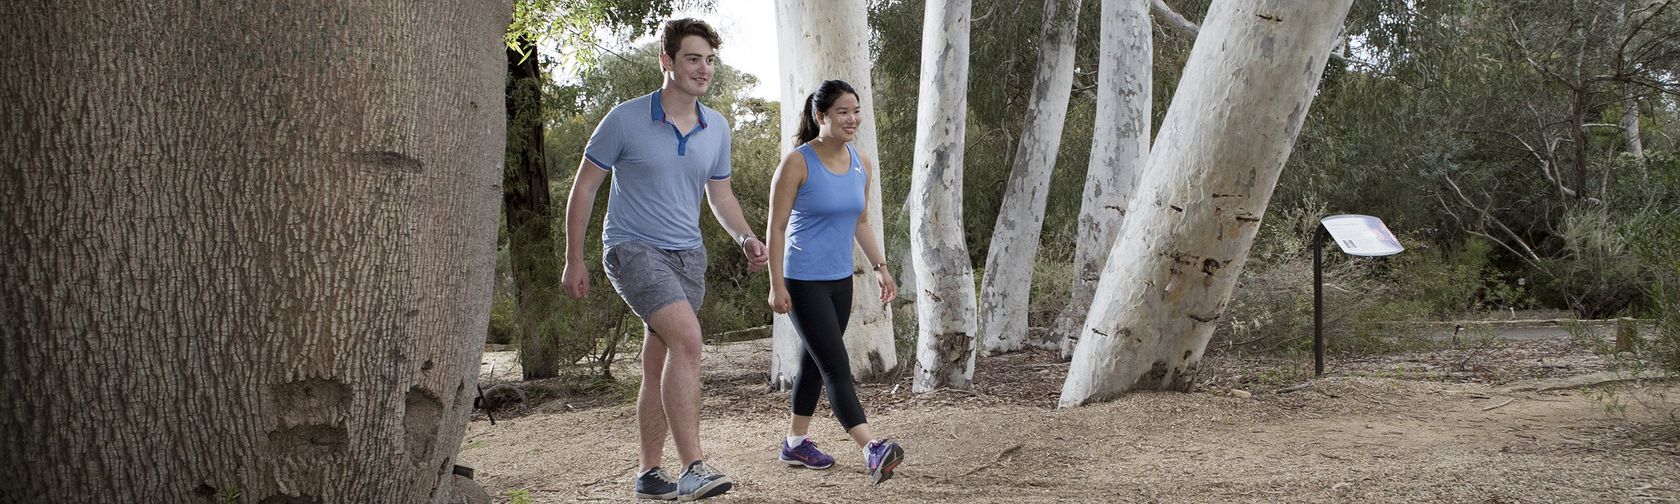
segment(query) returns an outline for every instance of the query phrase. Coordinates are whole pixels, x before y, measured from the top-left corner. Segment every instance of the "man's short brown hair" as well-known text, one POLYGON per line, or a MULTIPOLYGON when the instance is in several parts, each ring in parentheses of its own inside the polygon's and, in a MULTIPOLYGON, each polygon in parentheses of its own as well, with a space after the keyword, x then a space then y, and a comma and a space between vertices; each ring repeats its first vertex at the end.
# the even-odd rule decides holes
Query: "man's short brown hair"
POLYGON ((715 30, 706 22, 692 18, 668 20, 663 27, 661 38, 666 55, 674 59, 681 48, 682 40, 689 36, 698 36, 705 40, 714 51, 721 46, 721 39, 715 30))

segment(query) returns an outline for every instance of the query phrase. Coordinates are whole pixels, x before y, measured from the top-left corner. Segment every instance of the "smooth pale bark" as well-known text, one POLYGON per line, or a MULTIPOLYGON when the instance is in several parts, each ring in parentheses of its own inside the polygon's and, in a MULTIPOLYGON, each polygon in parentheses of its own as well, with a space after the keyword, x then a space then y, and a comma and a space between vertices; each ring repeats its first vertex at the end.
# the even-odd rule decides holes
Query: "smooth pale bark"
POLYGON ((961 203, 971 11, 970 0, 929 0, 925 12, 910 209, 912 257, 919 290, 916 303, 918 318, 917 365, 912 390, 923 393, 940 387, 968 388, 971 384, 976 346, 976 307, 974 277, 964 239, 961 203))
POLYGON ((1152 32, 1148 0, 1103 0, 1096 113, 1081 210, 1077 223, 1077 236, 1068 304, 1058 316, 1050 337, 1060 348, 1064 359, 1070 357, 1091 304, 1098 279, 1133 195, 1137 180, 1149 155, 1152 97, 1152 32))
MULTIPOLYGON (((1621 112, 1619 123, 1623 131, 1627 151, 1642 163, 1645 159, 1645 155, 1641 137, 1639 114, 1639 103, 1632 84, 1624 82, 1620 86, 1620 102, 1621 112)), ((1628 0, 1622 0, 1616 4, 1614 15, 1616 25, 1621 29, 1611 32, 1616 35, 1609 38, 1610 45, 1619 47, 1620 38, 1627 37, 1632 27, 1629 22, 1627 15, 1628 0)), ((1624 64, 1622 51, 1618 49, 1617 60, 1618 66, 1624 64)), ((1642 175, 1649 172, 1642 170, 1642 175)))
POLYGON ((1028 306, 1051 175, 1058 155, 1073 81, 1074 53, 1080 0, 1045 0, 1038 61, 1022 134, 995 224, 979 296, 978 307, 981 352, 988 355, 1018 350, 1026 343, 1028 306))
POLYGON ((1621 106, 1622 110, 1620 120, 1628 152, 1637 159, 1643 161, 1645 157, 1641 136, 1641 132, 1639 112, 1639 103, 1633 92, 1632 85, 1623 83, 1622 88, 1621 106))
MULTIPOLYGON (((867 188, 868 215, 877 243, 884 247, 879 163, 869 56, 866 3, 861 0, 778 0, 776 5, 782 90, 782 152, 791 151, 804 99, 824 80, 837 79, 847 82, 858 92, 863 119, 852 144, 859 152, 877 160, 876 173, 867 188)), ((865 379, 884 375, 898 366, 891 313, 887 306, 879 302, 880 284, 861 250, 854 243, 853 306, 844 338, 854 378, 865 379)), ((786 315, 775 315, 771 383, 781 389, 789 388, 798 371, 802 345, 786 315)))
POLYGON ((1175 11, 1162 0, 1151 0, 1151 11, 1157 19, 1167 26, 1194 40, 1200 27, 1175 11))
POLYGON ((1191 381, 1214 328, 1225 309, 1279 175, 1308 110, 1350 0, 1315 2, 1278 2, 1271 0, 1217 0, 1191 53, 1179 89, 1165 119, 1122 230, 1109 257, 1060 398, 1063 407, 1110 399, 1134 388, 1184 389, 1191 381))
POLYGON ((0 21, 8 69, 0 78, 8 98, 0 127, 0 155, 8 162, 0 188, 0 275, 7 287, 0 295, 0 439, 7 471, 0 492, 8 502, 231 502, 276 502, 439 503, 452 498, 451 470, 472 405, 492 286, 505 125, 503 35, 511 8, 508 2, 247 2, 235 7, 197 1, 16 3, 0 21))

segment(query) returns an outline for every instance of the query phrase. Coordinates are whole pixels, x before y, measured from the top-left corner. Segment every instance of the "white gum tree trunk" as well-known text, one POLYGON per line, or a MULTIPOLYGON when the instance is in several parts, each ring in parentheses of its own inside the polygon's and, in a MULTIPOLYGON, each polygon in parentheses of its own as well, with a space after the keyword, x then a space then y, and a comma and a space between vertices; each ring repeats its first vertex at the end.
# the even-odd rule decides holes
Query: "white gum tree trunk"
MULTIPOLYGON (((877 133, 873 113, 873 100, 867 30, 867 9, 864 0, 777 0, 779 59, 782 87, 782 152, 791 151, 804 98, 824 80, 839 79, 847 82, 858 92, 864 119, 852 144, 859 152, 877 160, 877 176, 870 180, 867 190, 868 216, 878 244, 884 245, 877 133)), ((863 379, 884 375, 898 366, 891 311, 878 301, 880 285, 860 249, 854 244, 854 295, 852 312, 844 338, 854 378, 863 379)), ((778 389, 787 389, 798 372, 802 345, 787 316, 778 313, 775 317, 771 382, 778 389)))
POLYGON ((929 0, 925 10, 916 135, 910 198, 911 246, 918 290, 916 300, 918 320, 917 365, 912 389, 922 393, 941 387, 968 388, 972 379, 976 337, 976 307, 974 277, 964 239, 961 205, 971 11, 970 0, 929 0))
POLYGON ((1134 388, 1182 389, 1189 384, 1241 270, 1277 180, 1310 105, 1334 40, 1352 1, 1216 0, 1193 48, 1182 79, 1140 183, 1139 190, 1104 269, 1059 401, 1063 407, 1110 399, 1134 388))
MULTIPOLYGON (((1623 131, 1627 151, 1640 161, 1645 161, 1645 156, 1641 136, 1639 112, 1639 102, 1632 85, 1625 82, 1620 84, 1620 101, 1621 113, 1619 122, 1623 131)), ((1621 37, 1626 37, 1632 28, 1627 15, 1628 0, 1622 0, 1614 6, 1614 21, 1619 29, 1610 31, 1614 34, 1610 39, 1611 46, 1618 45, 1621 37)))
POLYGON ((0 502, 444 503, 453 500, 452 469, 473 402, 492 289, 505 127, 503 36, 512 6, 505 2, 245 3, 239 8, 185 1, 21 2, 0 19, 11 67, 0 79, 9 99, 0 128, 0 154, 8 163, 0 188, 0 342, 0 456, 10 473, 0 480, 0 502))
POLYGON ((987 355, 1019 350, 1026 343, 1027 315, 1035 262, 1039 246, 1049 181, 1057 159, 1073 81, 1074 53, 1080 0, 1045 0, 1038 61, 1024 128, 995 225, 980 289, 979 308, 980 350, 987 355))
POLYGON ((1077 236, 1068 304, 1058 316, 1049 338, 1061 348, 1063 358, 1070 357, 1093 297, 1099 274, 1102 270, 1149 153, 1152 101, 1152 29, 1149 0, 1102 0, 1100 54, 1096 115, 1081 210, 1077 223, 1077 236))

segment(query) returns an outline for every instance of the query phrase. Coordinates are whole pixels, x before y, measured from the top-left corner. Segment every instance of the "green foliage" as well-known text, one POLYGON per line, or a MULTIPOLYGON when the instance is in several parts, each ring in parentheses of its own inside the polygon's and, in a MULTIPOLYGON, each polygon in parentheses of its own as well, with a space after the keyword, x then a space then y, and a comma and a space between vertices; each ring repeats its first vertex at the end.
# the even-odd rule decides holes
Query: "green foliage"
MULTIPOLYGON (((1313 274, 1311 258, 1312 232, 1323 213, 1309 209, 1282 210, 1262 222, 1256 245, 1238 280, 1238 284, 1210 346, 1247 351, 1307 352, 1311 349, 1313 330, 1313 274)), ((1405 287, 1390 258, 1353 258, 1335 252, 1335 245, 1326 244, 1324 258, 1324 331, 1329 353, 1354 354, 1389 351, 1406 342, 1413 329, 1392 322, 1408 320, 1423 314, 1419 305, 1394 302, 1407 297, 1401 294, 1405 287)))
POLYGON ((1570 210, 1564 214, 1561 232, 1562 250, 1557 256, 1545 258, 1540 263, 1552 274, 1545 286, 1554 298, 1587 318, 1604 318, 1616 315, 1640 297, 1649 277, 1634 256, 1619 220, 1641 220, 1636 216, 1630 218, 1611 215, 1603 206, 1570 210))
MULTIPOLYGON (((1037 57, 1042 2, 1015 2, 1000 0, 979 0, 973 6, 966 148, 963 171, 963 216, 965 237, 973 267, 982 268, 1024 123, 1037 57)), ((868 16, 875 35, 870 46, 876 63, 872 70, 879 144, 886 242, 888 253, 908 251, 908 217, 903 204, 910 190, 920 68, 922 3, 902 0, 873 2, 868 16)), ((1076 43, 1076 77, 1056 166, 1051 177, 1049 194, 1082 195, 1094 119, 1094 94, 1099 8, 1089 3, 1081 10, 1076 43)), ((1081 206, 1079 197, 1053 197, 1047 202, 1043 234, 1045 243, 1068 243, 1075 239, 1075 223, 1081 206)), ((1040 252, 1054 260, 1071 261, 1072 247, 1046 247, 1040 252)))
POLYGON ((598 63, 602 49, 599 44, 602 39, 628 40, 643 34, 653 33, 677 7, 702 7, 712 4, 710 0, 518 0, 514 3, 513 16, 507 31, 506 42, 509 49, 530 55, 520 42, 522 38, 534 40, 541 44, 553 43, 565 65, 586 70, 598 63))
POLYGON ((516 305, 511 296, 504 292, 499 292, 493 296, 492 301, 488 335, 486 339, 487 343, 508 344, 514 340, 519 330, 517 316, 516 305))
MULTIPOLYGON (((1654 321, 1655 332, 1646 337, 1644 353, 1659 367, 1671 373, 1680 374, 1680 249, 1674 245, 1680 242, 1680 222, 1670 212, 1649 214, 1627 227, 1628 241, 1639 270, 1649 276, 1644 307, 1640 307, 1641 314, 1654 321)), ((1657 178, 1670 187, 1680 187, 1680 160, 1670 152, 1652 158, 1657 178)))
POLYGON ((1435 318, 1446 320, 1469 313, 1479 307, 1481 289, 1491 273, 1488 269, 1492 245, 1485 240, 1472 237, 1461 242, 1432 247, 1426 245, 1396 256, 1397 269, 1404 272, 1403 287, 1399 296, 1404 302, 1413 304, 1435 318))
POLYGON ((1621 230, 1652 209, 1677 207, 1673 186, 1654 183, 1665 151, 1674 149, 1677 83, 1673 73, 1657 69, 1680 65, 1680 46, 1673 31, 1650 27, 1680 23, 1680 9, 1629 9, 1629 23, 1619 24, 1611 2, 1490 1, 1424 0, 1415 2, 1357 2, 1348 20, 1351 62, 1332 61, 1271 204, 1274 211, 1321 203, 1332 213, 1369 213, 1381 216, 1393 229, 1421 240, 1404 257, 1430 247, 1434 258, 1402 258, 1396 269, 1418 268, 1411 295, 1423 295, 1435 317, 1457 310, 1531 306, 1571 308, 1584 317, 1608 317, 1639 303, 1646 280, 1632 266, 1621 230), (1625 134, 1616 127, 1627 91, 1647 106, 1639 108, 1649 162, 1625 154, 1625 134))
POLYGON ((1071 296, 1070 290, 1073 272, 1073 268, 1069 260, 1044 257, 1049 254, 1040 254, 1035 262, 1029 298, 1028 327, 1051 327, 1064 306, 1068 303, 1071 296))
POLYGON ((532 504, 532 498, 529 490, 510 490, 505 493, 509 499, 509 504, 532 504))

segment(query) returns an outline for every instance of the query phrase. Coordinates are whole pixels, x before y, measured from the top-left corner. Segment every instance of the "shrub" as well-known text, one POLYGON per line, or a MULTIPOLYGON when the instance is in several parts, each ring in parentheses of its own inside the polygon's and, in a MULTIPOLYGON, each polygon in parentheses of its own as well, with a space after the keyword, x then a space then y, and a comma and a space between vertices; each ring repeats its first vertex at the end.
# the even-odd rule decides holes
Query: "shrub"
POLYGON ((493 297, 486 341, 489 343, 508 344, 513 341, 518 331, 517 312, 515 304, 511 296, 504 292, 498 292, 493 297))

